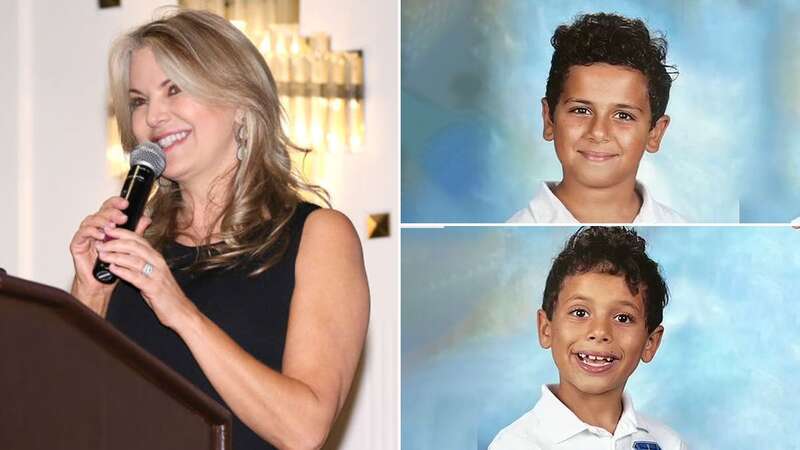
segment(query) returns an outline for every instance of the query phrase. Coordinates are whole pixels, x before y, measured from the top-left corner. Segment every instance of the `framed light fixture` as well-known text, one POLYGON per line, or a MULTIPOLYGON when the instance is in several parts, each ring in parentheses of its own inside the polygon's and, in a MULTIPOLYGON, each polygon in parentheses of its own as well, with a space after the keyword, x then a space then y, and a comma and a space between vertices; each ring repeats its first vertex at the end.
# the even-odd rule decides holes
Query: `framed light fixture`
MULTIPOLYGON (((362 50, 332 51, 331 36, 323 32, 303 37, 299 32, 299 0, 180 0, 181 6, 193 9, 207 10, 226 18, 243 31, 259 50, 270 68, 276 81, 280 100, 285 113, 282 125, 287 136, 298 146, 312 150, 308 155, 296 154, 294 161, 308 179, 317 184, 325 185, 332 181, 326 167, 331 156, 344 153, 355 153, 363 150, 365 138, 364 83, 364 56, 362 50)), ((122 151, 114 117, 110 114, 107 136, 107 162, 113 176, 124 176, 128 171, 126 155, 122 151)))
POLYGON ((181 0, 181 5, 188 8, 208 10, 226 18, 246 34, 263 55, 276 80, 282 105, 286 113, 285 132, 299 146, 314 150, 336 153, 361 151, 364 143, 364 59, 362 51, 332 51, 330 34, 318 33, 303 37, 299 32, 299 0, 181 0))

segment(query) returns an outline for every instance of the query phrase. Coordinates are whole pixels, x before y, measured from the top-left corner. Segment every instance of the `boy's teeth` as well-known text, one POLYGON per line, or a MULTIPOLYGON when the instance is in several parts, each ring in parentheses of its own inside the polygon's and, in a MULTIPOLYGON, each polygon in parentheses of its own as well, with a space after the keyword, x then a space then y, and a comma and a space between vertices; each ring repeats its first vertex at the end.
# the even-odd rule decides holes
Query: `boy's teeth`
POLYGON ((588 355, 583 353, 578 353, 579 357, 585 361, 588 360, 588 361, 603 362, 611 363, 613 360, 613 358, 609 357, 596 356, 592 355, 588 355))

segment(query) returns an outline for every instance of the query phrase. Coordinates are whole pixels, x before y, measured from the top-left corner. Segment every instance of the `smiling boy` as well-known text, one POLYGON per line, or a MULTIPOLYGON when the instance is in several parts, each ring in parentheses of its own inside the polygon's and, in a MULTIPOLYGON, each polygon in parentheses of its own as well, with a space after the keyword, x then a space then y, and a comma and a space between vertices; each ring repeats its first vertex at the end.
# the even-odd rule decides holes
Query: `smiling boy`
POLYGON ((650 362, 658 350, 664 330, 661 324, 664 308, 668 300, 668 290, 657 265, 645 252, 645 241, 632 230, 621 227, 590 227, 574 233, 553 263, 545 285, 542 307, 538 312, 538 335, 541 347, 550 349, 559 374, 559 384, 542 387, 542 396, 534 408, 498 433, 488 450, 538 450, 542 449, 577 450, 607 449, 660 450, 681 450, 687 448, 679 436, 668 427, 635 411, 631 399, 624 392, 625 385, 640 361, 650 362))
POLYGON ((554 143, 556 154, 562 166, 562 179, 559 183, 545 181, 527 207, 514 214, 508 221, 514 223, 666 223, 686 222, 678 213, 654 200, 643 184, 637 181, 636 176, 644 152, 656 153, 671 119, 665 113, 675 67, 665 65, 667 42, 662 38, 652 38, 644 23, 616 15, 601 13, 581 16, 571 25, 558 26, 551 40, 554 49, 546 89, 546 96, 541 100, 544 125, 543 138, 554 143))

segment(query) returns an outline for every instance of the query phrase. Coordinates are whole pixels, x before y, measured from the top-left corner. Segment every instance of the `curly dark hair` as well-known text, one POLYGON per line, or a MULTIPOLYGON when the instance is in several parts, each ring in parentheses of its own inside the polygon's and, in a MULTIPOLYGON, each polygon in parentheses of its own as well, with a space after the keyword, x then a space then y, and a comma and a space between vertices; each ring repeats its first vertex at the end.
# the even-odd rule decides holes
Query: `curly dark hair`
POLYGON ((651 129, 665 112, 668 101, 671 84, 678 72, 675 66, 666 65, 667 43, 663 36, 651 36, 644 22, 638 19, 631 19, 614 14, 598 13, 578 16, 571 25, 561 25, 555 31, 551 39, 551 44, 554 48, 546 89, 546 97, 552 119, 571 66, 601 63, 630 67, 643 73, 648 81, 648 91, 651 110, 651 129))
POLYGON ((645 251, 646 241, 632 229, 624 227, 582 227, 570 237, 564 248, 554 261, 546 281, 542 306, 548 318, 552 320, 556 303, 564 281, 568 276, 587 273, 600 273, 612 275, 623 276, 631 294, 636 295, 642 289, 648 333, 652 332, 662 321, 664 308, 668 302, 668 288, 660 273, 658 264, 648 257, 645 251))

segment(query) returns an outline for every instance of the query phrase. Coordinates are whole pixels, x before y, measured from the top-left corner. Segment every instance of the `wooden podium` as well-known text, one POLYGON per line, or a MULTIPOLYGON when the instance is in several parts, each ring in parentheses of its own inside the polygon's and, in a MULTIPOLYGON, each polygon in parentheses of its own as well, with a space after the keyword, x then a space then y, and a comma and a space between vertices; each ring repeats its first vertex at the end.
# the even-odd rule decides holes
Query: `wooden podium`
POLYGON ((228 411, 64 291, 10 276, 0 269, 0 449, 27 450, 54 450, 58 449, 105 450, 145 449, 150 450, 231 450, 231 415, 228 411))

